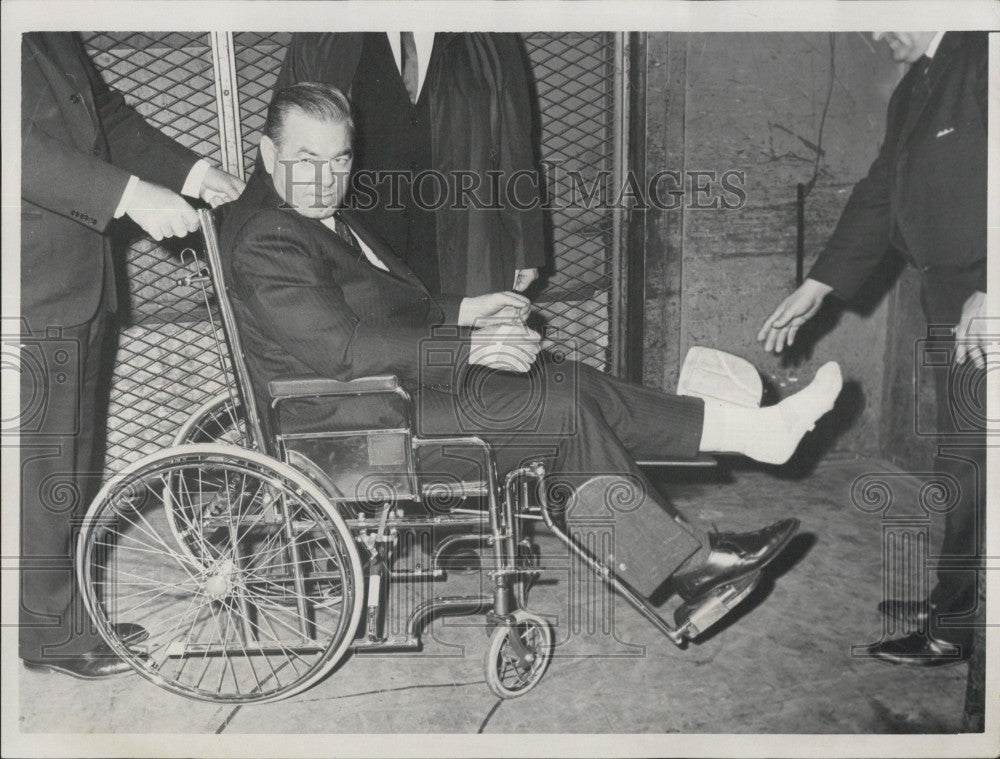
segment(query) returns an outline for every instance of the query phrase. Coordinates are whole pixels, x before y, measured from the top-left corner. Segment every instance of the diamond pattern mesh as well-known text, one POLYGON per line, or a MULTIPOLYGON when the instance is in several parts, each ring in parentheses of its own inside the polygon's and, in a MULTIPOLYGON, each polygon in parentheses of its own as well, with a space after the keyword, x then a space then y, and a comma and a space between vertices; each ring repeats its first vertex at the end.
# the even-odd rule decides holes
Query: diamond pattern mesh
MULTIPOLYGON (((227 362, 217 353, 202 291, 196 286, 178 285, 177 280, 190 273, 177 254, 145 237, 131 244, 125 254, 124 275, 128 285, 127 303, 119 303, 120 332, 111 388, 105 469, 108 475, 140 457, 168 446, 184 421, 198 406, 227 387, 227 362)), ((210 35, 206 33, 103 32, 82 34, 85 45, 106 82, 123 93, 125 97, 151 124, 215 164, 220 161, 220 141, 210 35)))
MULTIPOLYGON (((610 211, 587 208, 580 198, 596 186, 597 198, 609 197, 613 164, 613 36, 607 33, 567 34, 534 33, 524 35, 537 89, 543 159, 556 167, 549 179, 555 270, 536 302, 546 323, 547 347, 561 347, 598 369, 608 367, 612 219, 610 211)), ((232 383, 227 357, 217 352, 200 286, 178 285, 177 280, 191 273, 169 249, 143 238, 129 247, 125 264, 129 295, 113 377, 106 466, 108 473, 169 444, 185 420, 200 405, 232 383)), ((206 33, 84 32, 84 42, 106 81, 117 89, 153 124, 199 154, 218 163, 221 152, 210 34, 206 33)), ((272 88, 290 35, 241 32, 233 35, 245 168, 251 171, 272 88)))
MULTIPOLYGON (((561 346, 569 349, 579 360, 605 370, 609 364, 609 309, 611 286, 612 212, 588 207, 584 200, 596 186, 596 198, 612 200, 614 100, 613 96, 614 50, 613 34, 599 33, 533 33, 523 35, 534 73, 541 124, 541 156, 547 165, 550 217, 553 235, 555 272, 536 302, 546 322, 547 347, 561 346)), ((588 205, 608 205, 596 202, 588 205)))
POLYGON ((268 34, 243 32, 233 35, 240 109, 241 130, 245 169, 250 174, 256 158, 256 150, 260 134, 264 124, 273 86, 283 61, 287 45, 291 37, 291 33, 274 33, 268 34))
POLYGON ((217 346, 212 326, 219 323, 214 311, 210 320, 204 293, 199 285, 179 283, 186 276, 197 273, 200 265, 188 258, 184 260, 149 240, 140 240, 131 247, 126 262, 126 274, 130 289, 128 306, 119 310, 128 317, 120 332, 111 390, 105 464, 108 473, 170 444, 184 422, 197 408, 229 387, 231 374, 226 353, 217 346))
POLYGON ((220 152, 219 131, 217 122, 216 97, 210 39, 209 33, 170 33, 102 32, 83 34, 85 45, 106 82, 122 92, 126 98, 149 122, 200 155, 218 163, 220 152))

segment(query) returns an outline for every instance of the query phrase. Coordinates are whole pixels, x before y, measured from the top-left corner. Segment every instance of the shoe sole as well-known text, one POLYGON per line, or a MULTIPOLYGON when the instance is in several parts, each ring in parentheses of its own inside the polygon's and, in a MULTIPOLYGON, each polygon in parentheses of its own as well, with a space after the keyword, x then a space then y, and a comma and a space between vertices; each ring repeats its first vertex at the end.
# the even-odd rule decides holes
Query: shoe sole
POLYGON ((60 666, 55 663, 42 663, 30 662, 22 660, 24 667, 29 671, 45 674, 52 673, 56 673, 66 675, 81 680, 103 680, 135 673, 130 665, 125 669, 119 672, 97 675, 86 675, 71 669, 60 666))
POLYGON ((871 654, 870 657, 885 664, 915 668, 933 668, 951 666, 968 662, 968 656, 958 657, 941 657, 927 656, 893 657, 881 656, 877 654, 871 654))
POLYGON ((736 583, 752 574, 760 572, 780 554, 797 532, 801 523, 796 519, 787 534, 777 545, 766 559, 760 564, 736 575, 702 589, 695 595, 687 596, 682 593, 678 593, 684 602, 689 604, 697 601, 706 595, 723 586, 736 583))

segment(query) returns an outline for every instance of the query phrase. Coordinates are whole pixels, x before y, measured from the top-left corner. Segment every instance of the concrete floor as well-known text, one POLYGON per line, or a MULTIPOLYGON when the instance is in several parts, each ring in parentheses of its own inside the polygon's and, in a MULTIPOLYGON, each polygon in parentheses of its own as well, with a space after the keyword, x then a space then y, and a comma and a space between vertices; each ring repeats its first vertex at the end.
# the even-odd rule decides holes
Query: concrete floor
MULTIPOLYGON (((596 585, 577 585, 578 592, 568 593, 566 576, 534 587, 530 606, 553 621, 557 643, 555 658, 539 687, 522 699, 499 701, 484 684, 483 657, 489 639, 468 618, 438 619, 424 635, 424 651, 418 654, 354 655, 320 685, 290 700, 270 705, 237 707, 189 701, 161 690, 134 675, 96 684, 20 670, 20 727, 22 732, 88 733, 187 732, 210 734, 271 733, 492 733, 601 732, 644 733, 947 733, 960 731, 967 674, 966 664, 922 671, 851 657, 851 646, 879 640, 884 622, 875 609, 882 594, 882 520, 851 504, 852 485, 860 475, 892 470, 881 462, 829 459, 806 476, 752 468, 722 468, 668 488, 681 511, 706 526, 714 522, 722 529, 750 529, 792 514, 802 519, 801 531, 751 598, 703 642, 680 651, 621 600, 609 604, 596 585)), ((450 585, 479 581, 467 574, 432 588, 435 594, 455 592, 450 585)), ((913 483, 894 482, 895 494, 917 493, 913 483)), ((549 535, 538 541, 549 556, 559 551, 549 535)))

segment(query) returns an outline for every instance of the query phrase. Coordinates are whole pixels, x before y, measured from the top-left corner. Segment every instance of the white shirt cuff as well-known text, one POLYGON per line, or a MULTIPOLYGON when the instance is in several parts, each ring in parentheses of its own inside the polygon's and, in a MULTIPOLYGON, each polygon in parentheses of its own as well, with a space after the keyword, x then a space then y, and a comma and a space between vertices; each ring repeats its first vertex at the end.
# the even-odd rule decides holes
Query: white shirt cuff
POLYGON ((138 176, 132 175, 129 180, 123 193, 114 214, 113 218, 117 219, 123 216, 131 205, 131 197, 139 180, 138 176))
POLYGON ((195 198, 200 197, 202 185, 206 174, 210 166, 204 159, 199 159, 192 167, 186 179, 180 194, 190 197, 195 198))

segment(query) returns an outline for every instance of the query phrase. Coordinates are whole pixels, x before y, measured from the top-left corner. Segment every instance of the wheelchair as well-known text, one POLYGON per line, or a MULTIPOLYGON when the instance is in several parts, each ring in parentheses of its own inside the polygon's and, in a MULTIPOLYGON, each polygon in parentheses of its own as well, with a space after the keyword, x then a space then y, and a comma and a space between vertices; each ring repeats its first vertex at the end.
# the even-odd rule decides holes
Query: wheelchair
POLYGON ((194 273, 181 281, 199 284, 210 312, 218 350, 227 352, 235 386, 200 408, 183 424, 170 447, 142 458, 110 478, 91 504, 77 539, 76 573, 88 613, 109 647, 145 679, 172 692, 195 699, 234 704, 271 702, 298 694, 329 675, 350 653, 420 649, 422 628, 437 615, 483 615, 490 638, 484 660, 485 683, 501 699, 524 696, 540 682, 554 654, 553 630, 545 617, 526 609, 527 589, 541 572, 524 525, 545 525, 569 551, 678 646, 698 637, 747 597, 760 579, 757 574, 720 588, 691 606, 681 606, 671 623, 572 537, 547 502, 544 465, 534 461, 500 476, 489 443, 477 437, 425 438, 413 433, 411 397, 394 376, 369 377, 346 381, 314 377, 278 379, 268 387, 271 403, 264 418, 257 407, 224 279, 212 211, 199 211, 205 252, 184 251, 194 273), (476 594, 432 597, 418 604, 394 632, 388 624, 391 584, 444 580, 453 569, 455 551, 480 550, 488 579, 476 594), (373 398, 399 414, 370 428, 290 433, 282 424, 288 408, 318 402, 338 404, 373 398), (428 566, 400 567, 400 535, 422 527, 448 533, 430 549, 428 566), (477 463, 470 478, 435 475, 434 456, 447 449, 477 463), (123 623, 138 623, 146 631, 128 637, 123 623))

